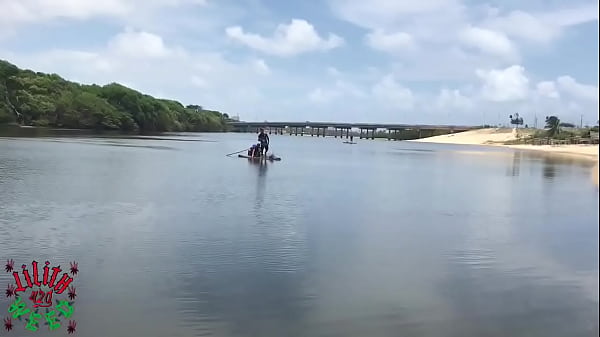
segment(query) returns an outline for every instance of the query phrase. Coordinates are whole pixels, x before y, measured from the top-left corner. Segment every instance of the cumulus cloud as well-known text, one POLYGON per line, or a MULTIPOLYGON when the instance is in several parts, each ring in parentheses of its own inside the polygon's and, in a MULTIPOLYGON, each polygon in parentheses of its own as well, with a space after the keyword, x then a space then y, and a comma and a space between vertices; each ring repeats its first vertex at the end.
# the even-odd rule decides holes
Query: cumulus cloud
POLYGON ((413 38, 410 34, 403 32, 387 33, 382 30, 375 30, 367 35, 367 41, 368 45, 374 49, 385 51, 393 53, 402 51, 411 50, 415 48, 415 43, 413 38))
POLYGON ((408 17, 426 15, 432 13, 446 12, 448 14, 461 7, 460 2, 456 0, 437 0, 403 1, 377 0, 368 1, 356 0, 330 0, 330 4, 333 10, 339 17, 362 27, 372 29, 381 28, 386 29, 393 28, 397 28, 397 23, 408 17))
POLYGON ((167 7, 174 7, 183 5, 206 6, 206 0, 105 0, 101 1, 89 0, 21 0, 17 1, 9 0, 0 0, 0 30, 10 30, 22 25, 31 24, 42 24, 51 21, 68 19, 79 20, 86 20, 99 17, 115 17, 126 18, 144 10, 152 10, 167 7))
POLYGON ((511 36, 537 42, 549 42, 558 36, 560 29, 560 27, 549 22, 545 22, 539 18, 534 16, 529 13, 521 11, 513 11, 507 16, 490 19, 485 23, 486 26, 503 32, 511 36))
POLYGON ((561 76, 556 81, 559 88, 566 93, 578 98, 590 101, 598 101, 598 87, 596 86, 586 85, 578 83, 576 80, 569 76, 561 76))
POLYGON ((309 92, 308 97, 309 101, 316 103, 328 103, 340 99, 356 99, 365 98, 367 96, 363 90, 353 83, 338 79, 334 84, 330 86, 325 88, 321 87, 314 88, 309 92))
POLYGON ((482 28, 470 26, 465 28, 459 32, 459 38, 462 43, 468 46, 476 48, 482 51, 482 52, 507 58, 508 59, 514 59, 517 55, 516 49, 512 42, 502 33, 482 28))
POLYGON ((472 109, 474 105, 472 99, 464 95, 457 89, 449 90, 451 89, 442 88, 440 92, 435 101, 435 107, 440 110, 451 110, 466 111, 472 109))
POLYGON ((341 92, 337 90, 331 89, 326 89, 318 87, 310 91, 308 95, 308 99, 312 102, 317 103, 324 103, 329 102, 341 96, 341 92))
POLYGON ((113 52, 122 56, 134 58, 162 58, 171 56, 177 54, 183 54, 182 50, 167 48, 161 36, 143 31, 135 31, 131 29, 127 29, 126 31, 118 34, 109 41, 108 48, 113 52))
POLYGON ((372 93, 375 98, 381 101, 385 104, 389 104, 391 108, 405 110, 412 109, 415 104, 415 97, 410 89, 399 84, 392 75, 386 75, 377 83, 372 88, 372 93))
POLYGON ((544 82, 539 82, 537 85, 537 92, 539 96, 546 97, 556 99, 560 98, 560 95, 554 82, 552 81, 542 81, 544 82))
POLYGON ((521 10, 515 10, 505 15, 499 16, 496 12, 484 21, 484 25, 489 28, 503 32, 512 37, 534 42, 547 43, 552 41, 561 36, 564 29, 573 26, 598 20, 598 3, 587 3, 583 4, 575 4, 570 8, 564 8, 542 12, 532 13, 521 10))
POLYGON ((482 86, 481 93, 484 99, 491 101, 498 102, 517 101, 527 99, 529 92, 529 80, 525 74, 525 70, 522 66, 514 65, 504 69, 480 70, 482 69, 477 69, 476 74, 482 82, 482 86))
POLYGON ((340 36, 330 33, 328 37, 324 38, 319 35, 312 24, 304 20, 298 19, 292 19, 289 24, 280 24, 276 29, 272 37, 264 37, 258 34, 245 32, 241 26, 234 26, 228 27, 225 31, 228 37, 251 48, 267 54, 282 56, 291 56, 307 52, 328 50, 340 47, 344 41, 340 36))

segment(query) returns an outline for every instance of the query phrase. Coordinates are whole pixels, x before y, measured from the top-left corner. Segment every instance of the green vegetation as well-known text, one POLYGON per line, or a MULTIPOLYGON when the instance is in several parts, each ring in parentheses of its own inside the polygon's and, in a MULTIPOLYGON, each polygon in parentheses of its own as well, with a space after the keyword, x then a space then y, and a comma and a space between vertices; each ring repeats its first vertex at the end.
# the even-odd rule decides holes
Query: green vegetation
POLYGON ((47 74, 20 69, 13 64, 0 60, 0 123, 17 123, 21 125, 46 126, 54 127, 148 132, 161 131, 226 131, 228 116, 217 111, 204 110, 201 106, 195 105, 184 106, 179 102, 152 97, 115 83, 102 86, 94 85, 83 85, 65 80, 56 74, 47 74))
POLYGON ((519 139, 514 141, 507 142, 507 144, 517 144, 521 143, 536 144, 554 144, 597 143, 597 139, 598 125, 591 128, 587 127, 583 128, 576 128, 574 124, 561 122, 557 116, 547 116, 545 120, 545 130, 537 130, 527 133, 519 132, 519 139))

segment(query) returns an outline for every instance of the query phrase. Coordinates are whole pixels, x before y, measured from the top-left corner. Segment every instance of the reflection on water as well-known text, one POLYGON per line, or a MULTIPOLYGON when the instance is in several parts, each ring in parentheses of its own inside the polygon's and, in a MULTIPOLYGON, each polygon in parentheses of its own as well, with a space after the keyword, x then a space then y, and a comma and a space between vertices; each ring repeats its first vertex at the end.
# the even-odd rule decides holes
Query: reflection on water
MULTIPOLYGON (((363 142, 356 148, 325 139, 271 136, 286 158, 274 163, 224 157, 254 139, 255 134, 195 135, 199 140, 211 138, 217 142, 173 142, 160 136, 149 139, 62 138, 62 143, 46 139, 0 139, 0 259, 12 258, 17 263, 30 263, 32 258, 79 262, 77 317, 79 333, 88 336, 586 336, 598 335, 598 193, 589 180, 590 163, 524 152, 496 151, 489 154, 482 148, 473 153, 468 147, 407 143, 398 152, 390 142, 363 142), (130 146, 88 146, 113 142, 130 146), (160 146, 170 146, 177 151, 155 151, 160 146)), ((0 285, 11 282, 9 273, 0 273, 0 285)), ((15 336, 24 333, 21 321, 16 329, 15 336)), ((42 328, 37 335, 54 336, 42 328)), ((0 297, 0 309, 9 305, 0 297)))
POLYGON ((553 179, 555 176, 557 171, 555 162, 547 158, 544 158, 543 176, 547 179, 553 179))
POLYGON ((513 155, 512 169, 510 173, 511 176, 519 176, 521 161, 522 156, 522 152, 518 151, 515 151, 513 155))
POLYGON ((544 178, 551 180, 562 174, 567 172, 572 173, 574 169, 583 168, 593 170, 592 166, 597 164, 590 160, 562 155, 558 155, 550 153, 542 153, 531 151, 527 152, 521 151, 514 151, 512 154, 512 162, 508 170, 508 176, 519 177, 523 159, 524 157, 528 166, 531 161, 542 163, 542 168, 541 173, 544 178))

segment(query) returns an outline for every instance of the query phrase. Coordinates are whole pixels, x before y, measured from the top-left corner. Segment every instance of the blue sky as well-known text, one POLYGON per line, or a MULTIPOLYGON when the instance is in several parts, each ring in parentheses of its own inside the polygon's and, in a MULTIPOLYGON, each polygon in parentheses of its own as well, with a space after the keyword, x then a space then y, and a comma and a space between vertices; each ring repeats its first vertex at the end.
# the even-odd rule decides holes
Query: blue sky
POLYGON ((102 84, 118 82, 149 94, 238 115, 244 120, 382 122, 454 124, 507 123, 508 115, 517 112, 531 125, 535 116, 558 115, 562 120, 578 123, 583 114, 584 123, 594 124, 598 118, 598 3, 585 0, 491 0, 487 1, 465 0, 317 0, 311 1, 235 0, 0 0, 0 57, 21 67, 58 74, 70 80, 102 84))

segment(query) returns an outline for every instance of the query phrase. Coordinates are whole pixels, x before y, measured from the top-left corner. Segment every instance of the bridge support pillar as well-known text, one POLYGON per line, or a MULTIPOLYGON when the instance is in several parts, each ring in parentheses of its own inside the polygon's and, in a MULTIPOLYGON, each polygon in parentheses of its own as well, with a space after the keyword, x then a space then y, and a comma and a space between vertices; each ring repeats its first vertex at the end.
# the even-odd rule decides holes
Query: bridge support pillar
POLYGON ((375 139, 375 135, 376 129, 373 129, 372 132, 372 139, 374 140, 375 139))
POLYGON ((349 137, 349 130, 351 129, 346 128, 346 139, 350 138, 349 137))
POLYGON ((388 129, 388 133, 387 138, 388 142, 391 138, 391 130, 388 129))
POLYGON ((421 129, 418 129, 418 138, 420 139, 422 134, 421 131, 421 129))
POLYGON ((301 136, 303 136, 304 135, 305 127, 302 127, 301 130, 301 136))

